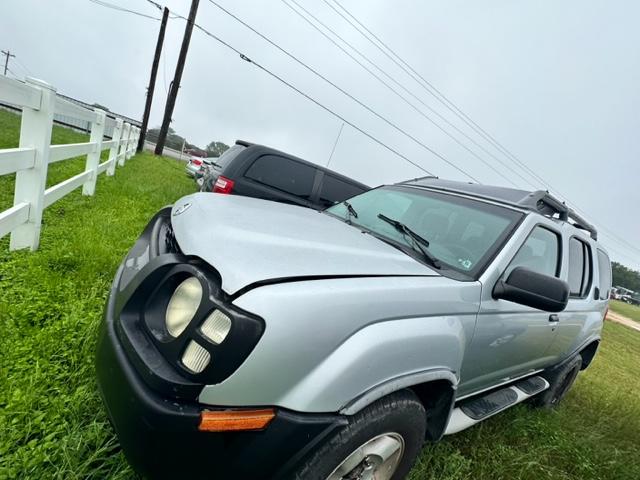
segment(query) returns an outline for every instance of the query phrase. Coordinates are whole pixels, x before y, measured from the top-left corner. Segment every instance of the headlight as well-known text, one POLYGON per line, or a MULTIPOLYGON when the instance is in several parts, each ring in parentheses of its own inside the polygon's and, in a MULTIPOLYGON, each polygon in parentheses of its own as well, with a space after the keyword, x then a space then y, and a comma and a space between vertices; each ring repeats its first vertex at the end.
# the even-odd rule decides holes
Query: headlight
POLYGON ((230 331, 231 323, 231 319, 219 310, 214 310, 203 323, 201 327, 201 331, 203 335, 214 343, 219 345, 224 341, 230 331))
POLYGON ((192 276, 180 283, 174 292, 168 304, 165 317, 165 323, 167 330, 171 336, 178 337, 185 329, 194 316, 200 304, 202 297, 202 286, 200 282, 197 278, 192 276))
POLYGON ((201 373, 206 368, 210 361, 211 357, 209 352, 195 341, 191 340, 184 352, 182 358, 182 364, 194 373, 201 373))

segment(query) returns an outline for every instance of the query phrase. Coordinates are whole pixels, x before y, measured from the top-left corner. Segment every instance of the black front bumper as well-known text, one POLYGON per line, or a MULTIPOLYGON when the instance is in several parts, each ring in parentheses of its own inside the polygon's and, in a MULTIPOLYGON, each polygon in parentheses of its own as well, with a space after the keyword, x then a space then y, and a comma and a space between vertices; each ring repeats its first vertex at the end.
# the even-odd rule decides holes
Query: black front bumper
POLYGON ((275 418, 264 431, 215 433, 198 431, 201 410, 225 409, 198 404, 194 401, 166 397, 147 385, 128 357, 116 331, 115 305, 122 268, 118 272, 106 307, 97 345, 96 369, 101 394, 127 460, 137 472, 149 478, 265 479, 276 478, 288 478, 298 463, 336 428, 347 423, 344 417, 332 414, 304 414, 278 409, 275 418))

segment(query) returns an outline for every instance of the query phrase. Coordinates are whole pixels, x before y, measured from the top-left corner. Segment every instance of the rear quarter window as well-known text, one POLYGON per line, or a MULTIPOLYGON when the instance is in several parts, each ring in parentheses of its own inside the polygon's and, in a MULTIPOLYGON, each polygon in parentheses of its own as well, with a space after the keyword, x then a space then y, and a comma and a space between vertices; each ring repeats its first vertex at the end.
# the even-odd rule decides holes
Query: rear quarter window
POLYGON ((570 295, 573 297, 585 297, 590 289, 591 283, 591 272, 592 268, 591 251, 589 245, 573 236, 569 241, 569 266, 568 281, 570 288, 570 295))
POLYGON ((240 153, 246 149, 246 147, 239 145, 234 145, 225 151, 221 156, 216 159, 213 159, 220 167, 224 168, 232 162, 240 153))
POLYGON ((310 166, 287 158, 274 155, 264 155, 255 160, 253 164, 248 168, 244 176, 259 183, 289 194, 308 200, 311 196, 316 172, 316 168, 310 166))
POLYGON ((606 253, 601 250, 597 250, 598 263, 599 287, 599 300, 605 300, 609 298, 610 291, 612 282, 612 277, 610 260, 606 253))

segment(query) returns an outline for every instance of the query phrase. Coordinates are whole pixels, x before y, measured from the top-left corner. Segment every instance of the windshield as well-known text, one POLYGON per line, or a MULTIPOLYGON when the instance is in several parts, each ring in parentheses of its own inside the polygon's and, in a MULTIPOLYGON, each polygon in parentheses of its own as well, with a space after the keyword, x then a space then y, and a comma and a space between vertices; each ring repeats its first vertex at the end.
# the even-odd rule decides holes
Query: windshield
POLYGON ((344 202, 328 208, 325 212, 336 216, 356 226, 395 243, 415 249, 414 244, 408 235, 381 218, 380 215, 400 222, 428 242, 428 253, 450 268, 471 275, 479 271, 493 255, 495 251, 511 232, 522 215, 517 211, 483 202, 421 189, 403 186, 388 186, 371 190, 350 199, 351 214, 344 202))

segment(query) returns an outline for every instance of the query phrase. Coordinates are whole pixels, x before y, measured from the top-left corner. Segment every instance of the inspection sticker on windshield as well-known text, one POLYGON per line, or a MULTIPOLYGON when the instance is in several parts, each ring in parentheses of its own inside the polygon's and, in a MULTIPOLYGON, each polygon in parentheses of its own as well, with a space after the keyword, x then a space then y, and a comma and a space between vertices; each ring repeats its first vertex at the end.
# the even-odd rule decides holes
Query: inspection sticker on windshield
POLYGON ((468 259, 458 259, 458 261, 463 268, 467 270, 469 270, 472 266, 472 261, 468 259))

